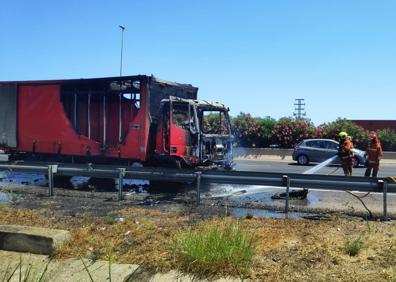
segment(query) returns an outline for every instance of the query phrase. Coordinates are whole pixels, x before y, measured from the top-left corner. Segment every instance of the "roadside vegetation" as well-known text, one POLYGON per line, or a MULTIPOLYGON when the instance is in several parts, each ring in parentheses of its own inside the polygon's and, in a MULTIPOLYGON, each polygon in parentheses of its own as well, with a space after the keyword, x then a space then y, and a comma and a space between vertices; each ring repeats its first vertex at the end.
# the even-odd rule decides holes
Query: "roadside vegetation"
POLYGON ((218 216, 207 216, 208 210, 200 212, 175 209, 164 211, 155 209, 127 208, 102 217, 97 217, 87 214, 72 216, 59 213, 53 209, 42 209, 36 210, 1 208, 0 224, 12 224, 31 225, 71 230, 71 239, 57 250, 55 258, 82 258, 88 260, 101 260, 122 263, 140 264, 142 268, 163 271, 174 269, 197 276, 229 276, 242 278, 250 278, 255 281, 396 281, 396 225, 392 222, 366 222, 356 218, 336 216, 329 220, 286 220, 254 217, 237 219, 232 217, 218 216))
POLYGON ((241 278, 248 275, 251 269, 256 248, 255 245, 255 236, 251 234, 248 228, 241 226, 238 222, 227 220, 222 222, 205 221, 199 224, 194 229, 190 228, 176 235, 173 242, 173 250, 172 254, 178 268, 201 277, 203 276, 214 275, 221 269, 227 272, 238 274, 241 278))
POLYGON ((348 239, 345 244, 345 251, 348 255, 353 256, 357 256, 360 252, 362 249, 364 245, 364 241, 361 235, 357 238, 353 239, 348 239))
POLYGON ((32 263, 22 261, 21 255, 18 264, 14 267, 11 266, 11 264, 8 264, 4 272, 0 274, 0 280, 4 282, 14 281, 27 282, 42 282, 46 281, 46 277, 49 264, 51 263, 51 259, 48 260, 44 268, 44 269, 38 271, 32 268, 34 267, 32 263))
MULTIPOLYGON (((287 117, 276 120, 270 117, 260 118, 262 117, 253 117, 250 114, 242 113, 231 119, 231 124, 233 132, 236 138, 235 145, 241 147, 269 147, 274 144, 282 148, 292 148, 302 140, 309 138, 315 138, 338 139, 338 132, 345 131, 352 136, 355 147, 362 149, 366 148, 370 132, 348 120, 339 118, 335 121, 315 126, 310 120, 304 119, 297 120, 294 118, 287 117)), ((385 151, 396 151, 396 132, 388 129, 377 131, 377 134, 385 151)))

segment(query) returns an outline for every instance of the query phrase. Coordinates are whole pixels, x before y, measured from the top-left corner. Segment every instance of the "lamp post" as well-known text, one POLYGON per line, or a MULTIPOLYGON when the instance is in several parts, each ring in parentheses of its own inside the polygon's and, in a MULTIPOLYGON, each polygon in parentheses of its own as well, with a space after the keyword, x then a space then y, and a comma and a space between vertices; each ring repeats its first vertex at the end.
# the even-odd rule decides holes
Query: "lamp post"
POLYGON ((120 78, 122 75, 122 71, 123 55, 123 41, 125 26, 123 25, 119 25, 119 27, 121 30, 121 49, 120 64, 120 78))
MULTIPOLYGON (((122 83, 120 80, 120 84, 119 103, 119 141, 121 144, 122 140, 122 83)), ((125 26, 123 25, 119 25, 119 27, 121 30, 121 46, 120 65, 120 79, 122 76, 122 72, 123 54, 123 41, 125 26)), ((122 189, 122 185, 121 187, 118 189, 122 189)))

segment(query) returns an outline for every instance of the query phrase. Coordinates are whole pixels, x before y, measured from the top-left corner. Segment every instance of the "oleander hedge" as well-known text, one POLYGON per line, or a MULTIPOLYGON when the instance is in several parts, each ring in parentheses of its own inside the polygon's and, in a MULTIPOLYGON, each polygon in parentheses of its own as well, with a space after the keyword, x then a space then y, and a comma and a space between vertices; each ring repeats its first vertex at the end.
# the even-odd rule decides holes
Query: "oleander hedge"
MULTIPOLYGON (((235 145, 242 147, 265 147, 278 146, 281 148, 292 148, 302 140, 309 138, 327 138, 337 140, 339 131, 346 131, 352 138, 355 147, 362 149, 366 148, 368 141, 370 132, 366 130, 354 123, 346 119, 339 118, 335 121, 315 126, 309 119, 297 119, 289 117, 282 118, 278 120, 270 117, 260 118, 262 117, 253 117, 249 114, 245 113, 241 113, 237 116, 231 118, 231 124, 235 140, 235 145)), ((384 151, 396 151, 396 132, 389 129, 376 131, 382 145, 384 151)))

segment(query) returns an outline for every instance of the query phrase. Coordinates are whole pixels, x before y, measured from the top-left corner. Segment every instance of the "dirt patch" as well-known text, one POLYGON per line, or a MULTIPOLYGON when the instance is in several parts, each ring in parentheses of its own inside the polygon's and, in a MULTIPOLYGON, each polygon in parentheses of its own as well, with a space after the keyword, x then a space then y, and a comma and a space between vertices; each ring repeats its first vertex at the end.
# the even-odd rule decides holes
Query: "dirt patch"
MULTIPOLYGON (((109 256, 119 263, 139 264, 150 269, 167 270, 177 268, 178 263, 174 261, 170 247, 174 236, 183 229, 194 228, 198 222, 208 221, 212 224, 224 220, 226 213, 222 206, 209 204, 195 208, 190 196, 184 193, 166 194, 131 194, 122 202, 117 202, 115 193, 97 193, 56 189, 54 198, 48 199, 45 195, 45 189, 33 192, 29 192, 18 190, 22 198, 14 204, 0 209, 0 224, 13 224, 48 227, 68 230, 72 233, 70 240, 58 249, 56 256, 61 259, 80 256, 94 260, 102 259, 107 260, 109 256)), ((396 226, 394 222, 367 222, 357 218, 333 215, 329 220, 289 220, 265 218, 240 219, 232 218, 257 236, 257 247, 253 267, 249 276, 255 281, 390 281, 396 278, 396 226), (345 242, 361 237, 363 245, 356 256, 349 256, 345 250, 345 242)), ((238 273, 229 273, 219 268, 219 275, 225 276, 230 275, 238 276, 238 273)))

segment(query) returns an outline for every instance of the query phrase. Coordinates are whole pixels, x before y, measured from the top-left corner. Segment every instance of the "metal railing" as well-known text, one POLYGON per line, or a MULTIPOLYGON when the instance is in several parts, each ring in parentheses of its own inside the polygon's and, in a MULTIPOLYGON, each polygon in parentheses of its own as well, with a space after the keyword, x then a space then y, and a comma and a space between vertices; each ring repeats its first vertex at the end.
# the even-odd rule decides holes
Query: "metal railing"
POLYGON ((48 175, 48 195, 53 197, 54 179, 54 175, 67 176, 84 176, 100 178, 117 178, 118 200, 123 200, 123 178, 130 179, 154 180, 174 182, 184 182, 195 183, 197 194, 197 204, 200 203, 201 182, 252 185, 260 185, 282 187, 286 187, 285 208, 285 213, 288 214, 289 210, 289 195, 290 187, 295 187, 325 190, 347 191, 370 192, 383 193, 383 218, 387 220, 387 193, 396 193, 396 183, 390 179, 386 178, 353 177, 320 175, 311 175, 279 173, 236 171, 208 171, 186 170, 155 168, 143 168, 106 166, 76 165, 71 166, 51 164, 46 165, 40 164, 0 164, 0 170, 7 170, 30 173, 40 173, 48 175))

